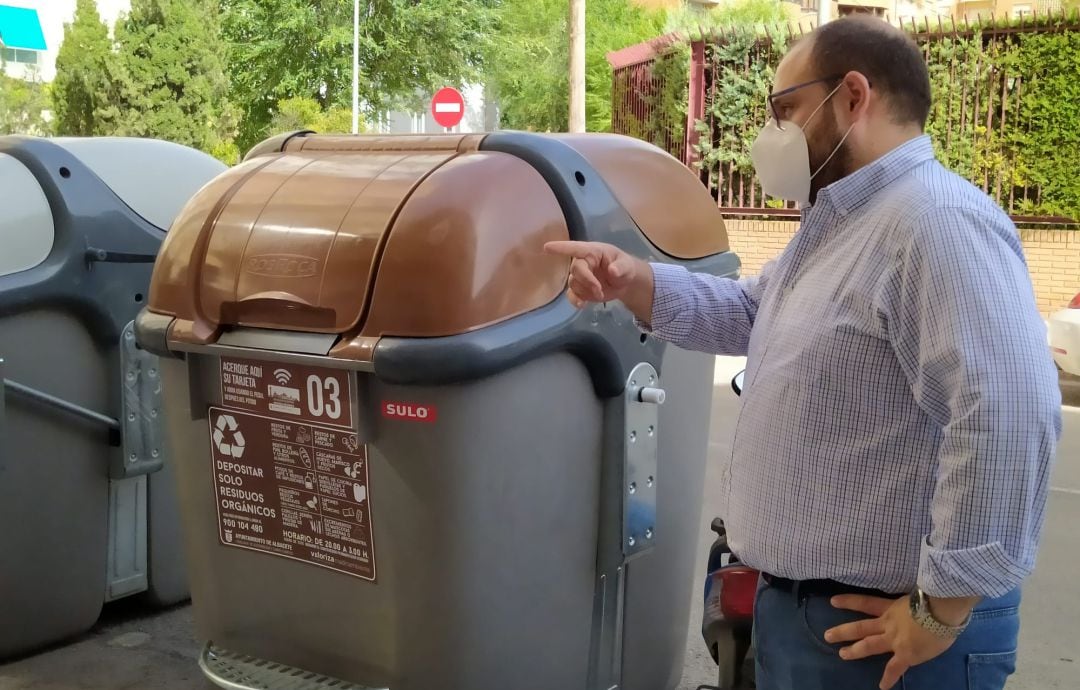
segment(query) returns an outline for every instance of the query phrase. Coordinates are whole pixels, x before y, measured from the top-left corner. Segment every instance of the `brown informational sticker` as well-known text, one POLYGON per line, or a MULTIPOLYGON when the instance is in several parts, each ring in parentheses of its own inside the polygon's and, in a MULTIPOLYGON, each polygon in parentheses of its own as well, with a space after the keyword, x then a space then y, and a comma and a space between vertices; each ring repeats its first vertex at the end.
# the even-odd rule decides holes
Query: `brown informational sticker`
POLYGON ((374 582, 376 578, 375 557, 372 535, 367 450, 353 432, 211 406, 208 414, 213 464, 213 481, 221 543, 306 562, 374 582))
POLYGON ((222 357, 220 361, 221 400, 223 406, 273 416, 348 428, 353 426, 354 395, 351 384, 352 376, 347 371, 273 362, 222 357))

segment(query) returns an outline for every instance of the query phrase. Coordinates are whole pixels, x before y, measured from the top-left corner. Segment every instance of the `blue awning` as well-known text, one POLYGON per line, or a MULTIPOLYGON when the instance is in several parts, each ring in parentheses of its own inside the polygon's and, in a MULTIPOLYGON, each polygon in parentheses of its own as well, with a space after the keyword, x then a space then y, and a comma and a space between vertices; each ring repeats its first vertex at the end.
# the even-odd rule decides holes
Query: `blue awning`
POLYGON ((12 48, 42 51, 46 50, 46 44, 37 11, 33 9, 0 5, 0 44, 7 48, 12 48))

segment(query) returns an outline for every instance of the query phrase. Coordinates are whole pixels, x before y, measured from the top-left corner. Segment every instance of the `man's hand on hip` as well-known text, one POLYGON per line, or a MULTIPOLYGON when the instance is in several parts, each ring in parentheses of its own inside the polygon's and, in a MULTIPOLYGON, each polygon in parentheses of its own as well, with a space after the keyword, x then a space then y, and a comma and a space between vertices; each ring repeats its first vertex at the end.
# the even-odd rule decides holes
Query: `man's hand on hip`
POLYGON ((557 241, 545 244, 545 250, 549 253, 569 257, 573 260, 570 271, 568 298, 578 309, 590 302, 622 301, 637 318, 646 323, 651 320, 654 287, 652 270, 648 263, 636 258, 609 244, 590 242, 557 241))
POLYGON ((844 660, 854 660, 884 654, 892 653, 879 686, 883 690, 893 688, 909 668, 928 661, 942 654, 953 644, 954 640, 941 637, 920 625, 912 616, 908 597, 890 599, 858 595, 842 595, 831 598, 832 605, 838 608, 860 612, 873 617, 831 628, 825 634, 825 641, 832 643, 853 642, 839 651, 844 660))

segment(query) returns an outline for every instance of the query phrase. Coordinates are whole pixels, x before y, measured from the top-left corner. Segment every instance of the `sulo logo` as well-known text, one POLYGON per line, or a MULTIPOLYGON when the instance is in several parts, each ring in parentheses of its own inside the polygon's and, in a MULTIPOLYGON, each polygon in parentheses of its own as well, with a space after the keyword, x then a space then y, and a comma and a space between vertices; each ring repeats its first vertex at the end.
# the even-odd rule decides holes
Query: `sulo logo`
POLYGON ((390 419, 396 419, 408 421, 425 422, 431 423, 435 421, 437 417, 437 411, 434 406, 395 402, 383 402, 383 416, 390 419))
POLYGON ((283 278, 304 278, 318 275, 319 269, 319 259, 300 255, 284 254, 266 254, 251 257, 247 259, 245 269, 247 273, 261 276, 283 278))

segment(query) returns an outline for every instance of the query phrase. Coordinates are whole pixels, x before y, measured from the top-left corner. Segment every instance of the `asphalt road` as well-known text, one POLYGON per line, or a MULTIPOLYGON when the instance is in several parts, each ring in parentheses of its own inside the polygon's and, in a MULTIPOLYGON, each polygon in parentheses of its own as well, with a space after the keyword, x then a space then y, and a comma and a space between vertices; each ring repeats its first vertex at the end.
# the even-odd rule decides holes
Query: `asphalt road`
MULTIPOLYGON (((198 649, 192 637, 191 609, 185 606, 149 615, 129 603, 110 606, 98 627, 77 641, 0 667, 0 690, 206 690, 210 685, 202 678, 196 663, 198 649)), ((1022 613, 1024 620, 1018 671, 1009 684, 1010 690, 1060 690, 1080 688, 1080 584, 1080 537, 1075 526, 1080 524, 1080 409, 1065 409, 1065 433, 1055 471, 1045 534, 1038 567, 1027 586, 1022 613)), ((699 575, 703 579, 707 549, 713 538, 706 523, 723 510, 711 488, 718 486, 720 462, 728 453, 738 403, 727 382, 740 367, 739 360, 722 360, 718 369, 710 444, 711 462, 705 488, 705 518, 701 527, 699 575)), ((700 640, 701 600, 695 597, 689 628, 685 672, 679 690, 695 690, 699 684, 715 682, 715 670, 700 640)))

